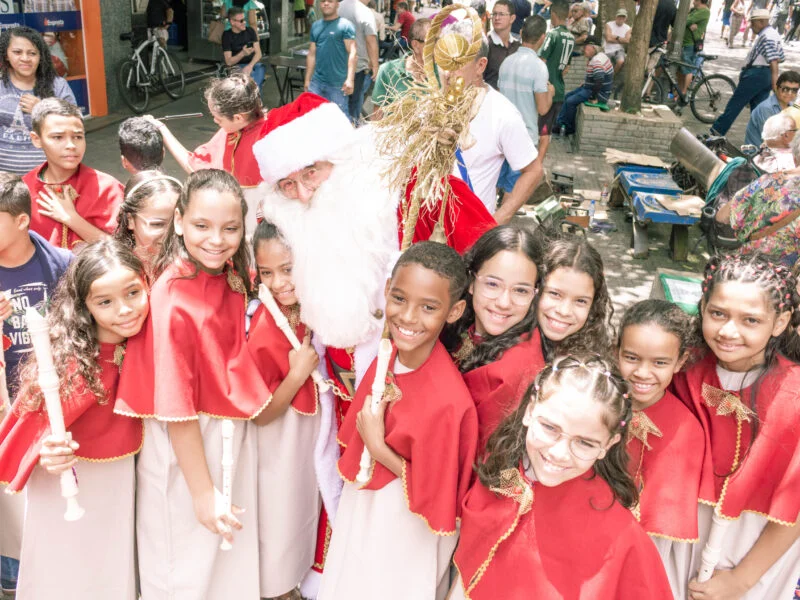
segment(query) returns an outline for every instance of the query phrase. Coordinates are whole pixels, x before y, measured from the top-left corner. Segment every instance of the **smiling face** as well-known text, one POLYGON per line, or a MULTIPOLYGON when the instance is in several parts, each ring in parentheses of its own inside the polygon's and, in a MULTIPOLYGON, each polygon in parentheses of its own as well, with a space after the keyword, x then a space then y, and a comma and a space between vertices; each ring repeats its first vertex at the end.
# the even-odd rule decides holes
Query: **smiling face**
POLYGON ((634 409, 642 410, 654 404, 662 398, 674 375, 685 363, 687 356, 680 353, 680 339, 674 334, 653 323, 626 326, 622 333, 618 355, 620 372, 630 385, 634 409))
POLYGON ((243 214, 240 200, 231 192, 220 192, 213 189, 205 188, 193 192, 183 215, 175 208, 175 233, 182 236, 188 254, 197 261, 201 269, 212 274, 220 274, 227 263, 236 253, 244 236, 243 214))
POLYGON ((707 302, 702 303, 702 325, 703 337, 723 368, 736 372, 744 372, 764 363, 766 346, 771 337, 780 335, 788 325, 791 316, 791 312, 776 313, 769 304, 766 292, 757 283, 729 281, 716 284, 707 302))
POLYGON ((451 306, 450 289, 450 281, 433 271, 415 263, 400 266, 386 286, 386 319, 392 339, 397 347, 399 361, 409 369, 419 368, 430 354, 445 324, 455 322, 463 312, 466 303, 461 299, 451 306))
POLYGON ((291 306, 298 303, 298 299, 295 293, 295 288, 292 278, 293 257, 288 247, 280 239, 274 238, 259 242, 255 256, 260 282, 267 286, 276 301, 285 306, 291 306))
POLYGON ((522 423, 528 427, 526 437, 526 450, 537 481, 548 487, 553 487, 582 475, 592 468, 596 461, 604 457, 610 447, 621 440, 619 434, 611 435, 604 421, 606 408, 584 391, 564 383, 546 398, 528 404, 522 423), (598 457, 590 460, 577 458, 571 446, 580 448, 581 452, 598 457))
POLYGON ((569 267, 560 267, 547 276, 543 284, 537 309, 537 320, 542 333, 547 339, 553 342, 561 342, 569 336, 577 332, 586 324, 592 304, 595 292, 593 280, 588 274, 569 267))
POLYGON ((35 77, 40 61, 40 53, 34 44, 24 37, 11 36, 6 57, 8 65, 15 75, 23 79, 30 79, 35 77))
POLYGON ((40 134, 31 131, 31 139, 34 145, 44 151, 49 165, 68 171, 73 171, 77 169, 83 159, 86 149, 85 131, 83 123, 80 118, 50 114, 42 121, 40 134))
POLYGON ((87 307, 95 322, 98 342, 117 344, 138 333, 141 329, 149 310, 149 303, 144 282, 139 274, 126 267, 119 266, 94 281, 91 285, 89 293, 85 301, 87 307))
POLYGON ((135 251, 138 256, 152 256, 158 253, 174 213, 179 195, 175 192, 164 192, 146 199, 141 210, 129 219, 128 228, 133 234, 135 245, 135 251))
POLYGON ((498 336, 522 321, 528 313, 534 298, 537 279, 537 267, 524 253, 504 250, 499 252, 483 263, 476 274, 476 280, 469 286, 475 318, 475 331, 482 336, 498 336))

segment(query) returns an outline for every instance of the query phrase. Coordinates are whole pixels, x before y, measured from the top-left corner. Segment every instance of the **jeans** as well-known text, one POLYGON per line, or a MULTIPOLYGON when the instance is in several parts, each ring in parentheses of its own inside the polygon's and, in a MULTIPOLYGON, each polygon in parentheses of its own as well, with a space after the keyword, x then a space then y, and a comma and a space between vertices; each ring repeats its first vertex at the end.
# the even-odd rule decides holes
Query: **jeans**
POLYGON ((557 118, 557 123, 563 127, 563 133, 569 135, 575 133, 575 124, 577 109, 579 105, 589 100, 592 96, 592 91, 584 87, 580 87, 568 93, 557 118))
POLYGON ((507 160, 504 160, 496 187, 501 189, 506 193, 511 193, 521 173, 520 171, 516 171, 511 168, 507 160))
POLYGON ((253 67, 250 75, 257 85, 260 90, 265 78, 266 70, 265 65, 261 62, 257 62, 253 67))
POLYGON ((769 67, 752 67, 741 70, 739 81, 723 112, 712 125, 712 129, 718 134, 724 136, 745 106, 749 104, 751 111, 761 102, 767 99, 772 88, 772 75, 769 67))
POLYGON ((359 122, 366 92, 369 88, 372 81, 370 71, 366 70, 355 73, 353 93, 348 98, 349 117, 356 126, 359 122))
POLYGON ((340 86, 335 86, 318 82, 312 78, 312 81, 310 82, 308 91, 324 98, 337 105, 342 111, 349 118, 348 98, 344 94, 340 86))
POLYGON ((6 590, 14 590, 16 589, 19 566, 19 561, 13 558, 2 556, 0 559, 0 586, 6 590))

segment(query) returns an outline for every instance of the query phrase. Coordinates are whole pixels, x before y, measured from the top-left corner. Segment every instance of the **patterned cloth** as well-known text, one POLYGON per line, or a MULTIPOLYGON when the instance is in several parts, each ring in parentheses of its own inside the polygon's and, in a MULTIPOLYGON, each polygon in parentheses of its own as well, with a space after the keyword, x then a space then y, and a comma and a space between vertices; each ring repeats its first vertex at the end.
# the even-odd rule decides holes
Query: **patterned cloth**
POLYGON ((745 63, 745 68, 753 66, 767 66, 773 61, 784 62, 785 58, 784 52, 782 47, 780 34, 771 26, 767 26, 760 32, 747 56, 745 63))
POLYGON ((740 241, 745 243, 743 248, 757 250, 780 257, 781 261, 790 266, 794 265, 800 250, 800 218, 796 219, 773 234, 757 240, 748 242, 748 238, 760 230, 782 219, 790 212, 800 207, 800 176, 787 176, 786 171, 764 175, 737 193, 731 201, 730 224, 740 241))

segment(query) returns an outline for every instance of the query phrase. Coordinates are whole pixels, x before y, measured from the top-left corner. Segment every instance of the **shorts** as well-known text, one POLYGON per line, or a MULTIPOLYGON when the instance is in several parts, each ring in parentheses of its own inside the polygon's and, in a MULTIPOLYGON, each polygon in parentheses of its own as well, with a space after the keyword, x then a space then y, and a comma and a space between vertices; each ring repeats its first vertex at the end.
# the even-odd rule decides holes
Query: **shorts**
POLYGON ((730 24, 731 10, 723 10, 722 19, 722 25, 725 26, 729 26, 730 24))
POLYGON ((501 189, 506 193, 511 193, 521 173, 520 171, 516 171, 511 168, 507 160, 504 160, 496 187, 501 189))
POLYGON ((619 61, 624 61, 626 57, 626 53, 623 47, 610 53, 607 53, 609 60, 614 64, 619 61))
POLYGON ((696 71, 696 67, 699 67, 702 63, 702 58, 697 57, 693 45, 686 46, 683 46, 682 53, 682 61, 689 64, 694 65, 695 68, 681 65, 679 70, 685 75, 694 74, 696 71))
POLYGON ((648 73, 656 67, 660 63, 662 58, 665 55, 657 50, 658 47, 649 48, 646 69, 646 73, 648 73))
POLYGON ((295 10, 294 13, 294 18, 297 19, 304 19, 306 15, 306 13, 305 9, 301 9, 299 10, 295 10))
POLYGON ((545 136, 550 136, 556 123, 557 117, 561 109, 563 102, 553 102, 550 110, 544 115, 540 115, 538 120, 539 134, 540 137, 545 136))
POLYGON ((150 28, 149 30, 155 38, 164 44, 168 41, 169 37, 169 32, 168 27, 156 27, 154 28, 150 28))

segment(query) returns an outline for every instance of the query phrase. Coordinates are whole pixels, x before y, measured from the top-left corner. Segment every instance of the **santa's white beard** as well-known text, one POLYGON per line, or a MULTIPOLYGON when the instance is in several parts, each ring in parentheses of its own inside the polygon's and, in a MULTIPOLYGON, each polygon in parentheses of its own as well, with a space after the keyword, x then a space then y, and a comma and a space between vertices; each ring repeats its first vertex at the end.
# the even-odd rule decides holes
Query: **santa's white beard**
POLYGON ((308 205, 285 197, 271 186, 262 183, 262 210, 265 218, 276 225, 292 248, 294 261, 293 278, 296 293, 301 306, 301 320, 308 325, 325 345, 341 348, 351 347, 372 338, 382 330, 385 284, 398 249, 397 206, 399 195, 388 190, 380 177, 381 164, 367 157, 372 145, 363 141, 347 151, 346 156, 337 160, 329 178, 318 189, 308 205))

